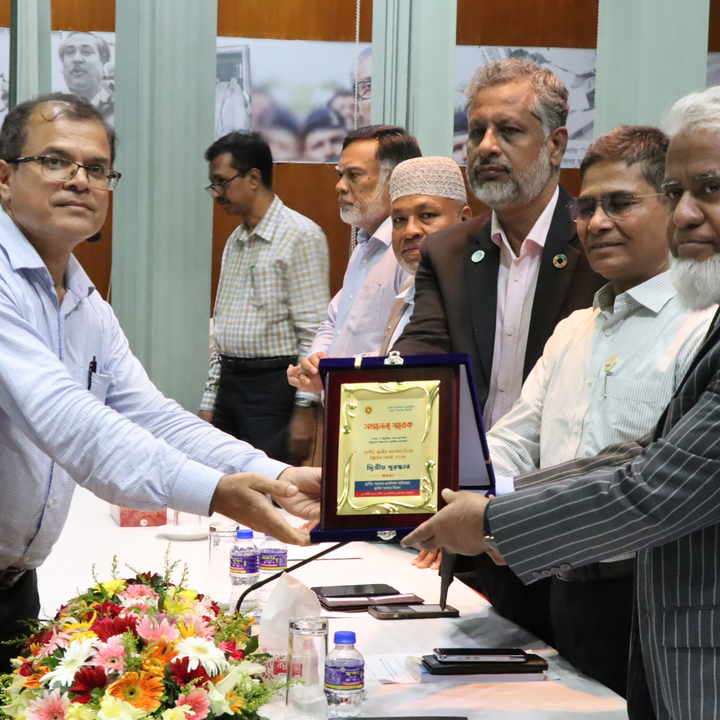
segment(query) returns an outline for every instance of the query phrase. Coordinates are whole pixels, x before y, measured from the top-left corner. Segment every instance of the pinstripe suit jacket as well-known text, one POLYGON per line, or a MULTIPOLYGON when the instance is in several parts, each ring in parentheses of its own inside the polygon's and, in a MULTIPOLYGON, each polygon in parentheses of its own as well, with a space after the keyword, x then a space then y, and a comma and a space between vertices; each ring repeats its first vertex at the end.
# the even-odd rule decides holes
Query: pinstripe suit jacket
MULTIPOLYGON (((657 718, 692 719, 720 717, 720 325, 717 314, 711 330, 657 427, 654 442, 632 463, 620 468, 603 468, 578 478, 543 485, 492 500, 488 512, 490 526, 505 559, 523 581, 529 582, 557 571, 637 550, 636 608, 643 663, 657 718)), ((628 689, 631 704, 632 682, 628 689)))

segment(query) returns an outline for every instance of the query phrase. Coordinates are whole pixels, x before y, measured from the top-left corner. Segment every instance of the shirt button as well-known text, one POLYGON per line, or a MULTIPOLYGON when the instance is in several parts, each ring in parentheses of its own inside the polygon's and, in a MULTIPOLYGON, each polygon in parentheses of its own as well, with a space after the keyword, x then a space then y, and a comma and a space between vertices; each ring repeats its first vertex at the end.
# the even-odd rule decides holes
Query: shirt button
POLYGON ((560 569, 562 572, 566 572, 570 570, 571 570, 571 565, 565 563, 560 565, 560 569))
POLYGON ((594 378, 590 378, 587 382, 588 385, 590 385, 594 384, 594 378))
POLYGON ((573 428, 573 432, 576 434, 580 434, 580 429, 581 431, 580 425, 576 424, 573 428))
POLYGON ((349 299, 353 299, 354 295, 352 294, 350 294, 349 297, 349 299))
POLYGON ((52 499, 50 499, 47 504, 47 505, 49 508, 53 506, 54 502, 54 500, 52 499))
POLYGON ((500 392, 504 393, 506 389, 506 386, 504 385, 502 385, 498 388, 500 392))
POLYGON ((512 328, 507 330, 507 334, 508 336, 512 336, 514 332, 514 331, 512 328))
POLYGON ((603 332, 604 332, 605 336, 610 336, 612 333, 612 329, 608 327, 606 327, 603 332))
POLYGON ((367 263, 367 259, 363 259, 361 262, 363 263, 361 264, 365 264, 367 263))
POLYGON ((519 274, 516 274, 513 278, 514 281, 516 282, 520 281, 521 277, 519 274))

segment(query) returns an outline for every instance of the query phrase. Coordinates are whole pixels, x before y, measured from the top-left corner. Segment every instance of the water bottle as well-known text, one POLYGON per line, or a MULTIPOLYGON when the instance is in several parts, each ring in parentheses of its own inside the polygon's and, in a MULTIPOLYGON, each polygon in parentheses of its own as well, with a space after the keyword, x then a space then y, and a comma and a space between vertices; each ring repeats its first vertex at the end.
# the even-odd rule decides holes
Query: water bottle
POLYGON ((364 697, 364 660, 361 654, 355 649, 356 635, 351 631, 337 631, 334 635, 335 648, 327 655, 325 666, 325 692, 328 704, 328 717, 332 718, 357 716, 360 711, 360 706, 364 697))
MULTIPOLYGON (((279 572, 287 569, 287 558, 288 554, 286 545, 280 541, 266 534, 264 542, 260 545, 258 552, 259 578, 261 581, 266 579, 279 572)), ((261 605, 264 605, 273 589, 275 582, 273 582, 260 588, 261 601, 261 605)))
MULTIPOLYGON (((250 586, 256 583, 259 577, 258 564, 258 552, 253 540, 253 531, 249 529, 238 529, 236 533, 236 540, 230 550, 230 574, 232 585, 231 606, 237 603, 239 596, 250 586)), ((249 595, 245 600, 243 606, 254 604, 249 595)))

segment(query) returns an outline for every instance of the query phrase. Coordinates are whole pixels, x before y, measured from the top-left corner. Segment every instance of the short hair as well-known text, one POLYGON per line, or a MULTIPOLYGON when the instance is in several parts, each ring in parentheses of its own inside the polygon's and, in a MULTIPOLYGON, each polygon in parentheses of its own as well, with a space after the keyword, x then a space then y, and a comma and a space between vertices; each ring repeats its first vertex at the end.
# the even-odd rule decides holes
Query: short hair
POLYGON ((117 138, 114 128, 106 122, 101 113, 86 99, 78 95, 58 92, 40 96, 17 105, 9 111, 0 130, 0 159, 11 162, 21 156, 27 139, 29 121, 34 112, 41 106, 45 104, 53 105, 53 114, 47 116, 43 114, 43 118, 48 121, 53 121, 60 117, 79 122, 97 122, 102 125, 106 133, 111 152, 111 164, 115 159, 117 138))
POLYGON ((495 61, 481 66, 476 72, 466 90, 469 112, 474 109, 478 92, 487 88, 501 86, 515 82, 528 82, 533 92, 535 99, 530 108, 531 113, 540 121, 546 138, 556 129, 565 126, 569 110, 568 101, 568 91, 561 81, 550 70, 524 58, 511 57, 495 61))
POLYGON ((409 159, 422 156, 417 140, 403 128, 399 126, 381 125, 369 125, 350 131, 343 141, 343 150, 355 142, 375 140, 379 143, 376 153, 376 159, 385 170, 389 172, 402 161, 409 159))
POLYGON ((205 152, 205 160, 210 163, 220 155, 228 152, 231 156, 231 164, 239 173, 246 173, 255 167, 260 171, 262 184, 268 189, 272 189, 273 163, 272 153, 267 142, 259 132, 253 132, 249 133, 234 131, 216 140, 205 152))
POLYGON ((590 167, 600 162, 623 162, 629 167, 639 163, 644 180, 657 191, 660 192, 664 176, 667 151, 670 139, 662 130, 651 126, 621 126, 602 135, 592 142, 580 166, 580 174, 582 179, 590 167))
POLYGON ((668 114, 666 124, 669 134, 674 135, 685 130, 699 130, 703 129, 720 130, 720 86, 713 86, 701 92, 690 93, 679 100, 673 105, 668 114))
POLYGON ((281 107, 273 106, 264 111, 258 119, 257 125, 259 129, 268 128, 277 128, 286 130, 300 137, 300 131, 299 122, 292 112, 281 107))
POLYGON ((330 107, 322 107, 311 112, 306 119, 302 134, 303 139, 306 139, 309 134, 318 130, 331 129, 337 129, 344 132, 346 127, 344 119, 339 112, 330 107))
POLYGON ((100 59, 103 64, 109 62, 111 57, 110 48, 106 41, 101 37, 92 32, 72 31, 65 38, 59 48, 59 56, 62 61, 66 46, 69 40, 73 35, 82 34, 88 35, 94 38, 100 59))

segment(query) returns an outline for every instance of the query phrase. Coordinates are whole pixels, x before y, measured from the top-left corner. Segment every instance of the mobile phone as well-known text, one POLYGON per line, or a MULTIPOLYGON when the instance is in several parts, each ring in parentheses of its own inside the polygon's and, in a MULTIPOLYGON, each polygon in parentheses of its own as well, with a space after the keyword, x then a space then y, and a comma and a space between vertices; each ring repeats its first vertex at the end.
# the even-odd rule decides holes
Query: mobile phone
POLYGON ((412 604, 414 605, 372 605, 368 607, 368 613, 372 616, 378 619, 410 619, 452 617, 458 617, 460 612, 456 609, 448 606, 443 610, 440 605, 412 604))
POLYGON ((517 663, 527 662, 527 654, 524 650, 517 648, 434 648, 433 653, 438 661, 450 663, 471 663, 494 662, 517 663))
POLYGON ((412 593, 403 593, 403 594, 380 596, 357 596, 327 597, 319 596, 320 603, 328 609, 365 608, 372 604, 380 603, 385 604, 397 604, 422 603, 423 599, 412 593))
POLYGON ((316 587, 311 588, 319 597, 353 597, 396 595, 400 593, 397 590, 388 584, 360 584, 358 585, 328 586, 316 587))

